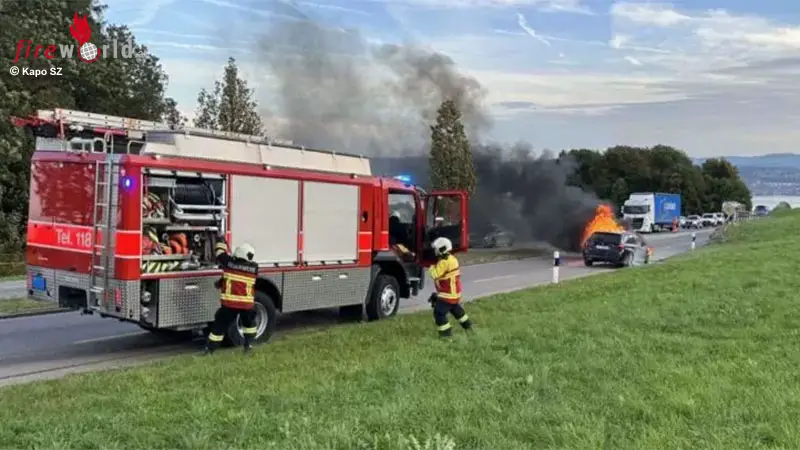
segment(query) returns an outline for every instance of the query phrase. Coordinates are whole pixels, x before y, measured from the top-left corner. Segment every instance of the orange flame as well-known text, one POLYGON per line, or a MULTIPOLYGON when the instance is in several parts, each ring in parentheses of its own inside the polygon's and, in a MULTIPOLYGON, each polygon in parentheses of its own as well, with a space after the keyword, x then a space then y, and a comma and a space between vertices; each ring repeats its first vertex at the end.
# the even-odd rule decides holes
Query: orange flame
POLYGON ((624 232, 625 230, 615 219, 611 207, 605 204, 597 205, 595 217, 588 223, 583 232, 581 243, 582 247, 591 235, 596 232, 610 232, 614 233, 619 232, 624 232))
POLYGON ((91 36, 91 30, 87 20, 87 16, 80 17, 76 11, 73 18, 73 23, 70 27, 70 32, 73 38, 77 40, 80 45, 86 43, 90 40, 91 36))

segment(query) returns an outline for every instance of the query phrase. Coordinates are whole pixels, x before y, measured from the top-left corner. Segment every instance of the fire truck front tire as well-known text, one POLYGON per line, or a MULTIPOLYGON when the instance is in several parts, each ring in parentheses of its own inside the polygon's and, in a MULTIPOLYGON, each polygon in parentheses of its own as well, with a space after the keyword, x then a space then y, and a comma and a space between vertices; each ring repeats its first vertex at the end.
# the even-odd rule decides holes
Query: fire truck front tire
POLYGON ((395 277, 387 274, 379 274, 376 278, 373 285, 371 293, 366 305, 366 312, 368 320, 372 321, 387 318, 396 315, 399 308, 400 294, 399 283, 395 277))
MULTIPOLYGON (((257 331, 254 343, 263 343, 268 342, 275 330, 277 318, 277 310, 271 297, 267 294, 256 290, 255 297, 256 325, 257 331)), ((238 319, 230 325, 227 334, 228 345, 239 346, 243 345, 243 336, 241 330, 241 319, 238 319)))

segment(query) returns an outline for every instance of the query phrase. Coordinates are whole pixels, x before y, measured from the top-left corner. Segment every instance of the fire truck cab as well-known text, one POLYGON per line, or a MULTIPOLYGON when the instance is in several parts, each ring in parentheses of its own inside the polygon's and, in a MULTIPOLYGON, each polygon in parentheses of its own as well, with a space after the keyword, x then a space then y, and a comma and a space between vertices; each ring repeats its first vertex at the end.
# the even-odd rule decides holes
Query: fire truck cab
MULTIPOLYGON (((274 331, 278 314, 334 307, 373 320, 395 316, 401 300, 417 295, 425 280, 424 268, 435 262, 430 244, 437 236, 449 237, 456 253, 468 250, 467 193, 459 191, 426 192, 406 180, 372 176, 368 158, 335 152, 309 149, 262 137, 189 128, 171 129, 164 124, 70 110, 41 110, 29 118, 11 118, 15 125, 31 129, 37 141, 31 164, 30 199, 26 250, 28 295, 34 299, 55 301, 61 306, 131 322, 149 330, 194 331, 207 329, 220 302, 215 284, 221 273, 215 263, 214 244, 223 235, 232 249, 246 241, 256 248, 255 259, 261 267, 256 288, 257 340, 266 341, 274 331), (394 244, 401 244, 411 252, 402 256, 394 244)), ((228 332, 227 341, 238 344, 242 338, 240 324, 234 324, 228 332)))

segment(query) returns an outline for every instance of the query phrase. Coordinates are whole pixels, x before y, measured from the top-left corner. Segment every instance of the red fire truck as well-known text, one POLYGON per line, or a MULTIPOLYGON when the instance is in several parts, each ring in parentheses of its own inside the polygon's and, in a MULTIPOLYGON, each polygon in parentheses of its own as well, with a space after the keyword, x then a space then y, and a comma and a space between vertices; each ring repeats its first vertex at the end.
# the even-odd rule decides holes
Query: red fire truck
MULTIPOLYGON (((39 111, 34 116, 11 119, 18 126, 29 128, 36 138, 36 150, 32 157, 26 258, 29 297, 57 301, 58 305, 138 324, 148 330, 194 331, 206 329, 220 303, 215 285, 221 273, 214 263, 213 247, 219 236, 225 236, 232 248, 246 241, 254 246, 261 273, 256 287, 258 340, 266 341, 274 331, 277 314, 336 307, 374 321, 397 314, 400 299, 417 295, 425 280, 423 269, 434 261, 429 242, 440 235, 450 238, 456 252, 467 251, 467 194, 457 191, 427 193, 404 179, 372 177, 369 159, 342 153, 309 149, 262 137, 188 128, 174 130, 160 123, 61 109, 39 111), (401 219, 392 226, 393 239, 415 253, 412 258, 402 258, 390 246, 390 216, 401 219)), ((229 343, 241 342, 241 324, 233 324, 227 335, 229 343)))

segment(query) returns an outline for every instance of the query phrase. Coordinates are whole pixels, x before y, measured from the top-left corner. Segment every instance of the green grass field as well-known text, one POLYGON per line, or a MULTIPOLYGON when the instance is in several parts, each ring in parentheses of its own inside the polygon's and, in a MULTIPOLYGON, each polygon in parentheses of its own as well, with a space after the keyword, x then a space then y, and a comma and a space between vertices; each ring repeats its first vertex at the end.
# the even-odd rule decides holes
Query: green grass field
POLYGON ((19 299, 0 299, 0 318, 17 315, 21 313, 48 312, 61 309, 52 303, 43 302, 24 298, 19 299))
POLYGON ((73 376, 60 380, 0 389, 0 445, 7 448, 378 449, 524 449, 528 448, 591 449, 713 449, 800 448, 800 311, 798 307, 800 252, 800 214, 792 215, 734 226, 726 243, 699 250, 662 264, 611 273, 491 298, 466 306, 478 327, 477 334, 468 338, 458 331, 452 342, 438 341, 429 313, 398 317, 391 321, 352 325, 301 334, 260 347, 249 358, 234 349, 209 358, 186 356, 139 368, 73 376))

